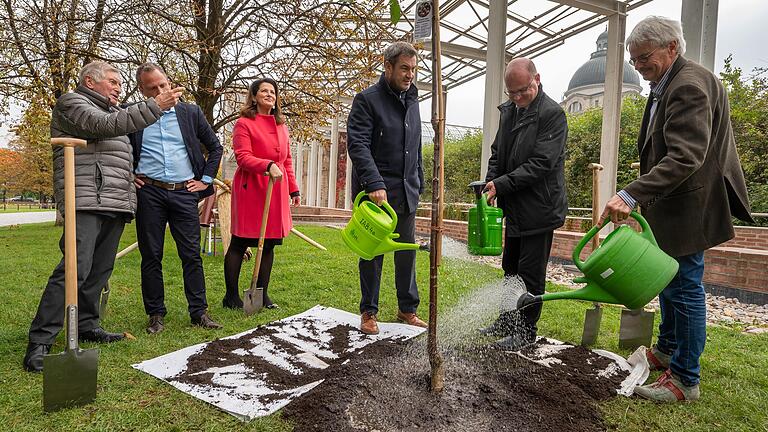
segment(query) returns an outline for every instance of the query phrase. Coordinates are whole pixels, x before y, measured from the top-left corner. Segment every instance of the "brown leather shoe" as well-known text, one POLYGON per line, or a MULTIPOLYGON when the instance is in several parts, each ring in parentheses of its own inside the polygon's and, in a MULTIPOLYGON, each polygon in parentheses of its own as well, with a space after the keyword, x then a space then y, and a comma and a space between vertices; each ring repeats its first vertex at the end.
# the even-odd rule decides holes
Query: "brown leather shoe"
POLYGON ((213 320, 208 314, 208 312, 204 312, 200 317, 196 318, 192 318, 191 322, 193 325, 208 329, 220 329, 224 327, 213 320))
POLYGON ((364 312, 361 316, 361 320, 360 331, 365 334, 371 335, 375 335, 379 333, 379 329, 376 320, 376 314, 369 312, 364 312))
POLYGON ((428 324, 422 320, 414 313, 406 313, 399 310, 397 314, 397 319, 401 322, 414 326, 425 328, 427 328, 428 324))
POLYGON ((164 319, 162 315, 151 315, 149 318, 149 324, 146 330, 148 334, 155 334, 164 331, 164 319))

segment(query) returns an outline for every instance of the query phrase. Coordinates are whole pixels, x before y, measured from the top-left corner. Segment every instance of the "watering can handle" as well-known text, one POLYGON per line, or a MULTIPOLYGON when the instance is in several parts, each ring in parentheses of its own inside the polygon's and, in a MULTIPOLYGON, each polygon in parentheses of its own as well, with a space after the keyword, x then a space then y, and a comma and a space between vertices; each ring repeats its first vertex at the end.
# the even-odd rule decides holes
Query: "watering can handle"
POLYGON ((392 229, 394 230, 397 225, 398 221, 397 214, 387 201, 383 201, 380 207, 381 207, 389 214, 392 219, 392 229))
POLYGON ((353 208, 357 208, 361 199, 365 196, 367 195, 365 191, 361 191, 356 197, 353 204, 353 208))
MULTIPOLYGON (((611 219, 606 218, 601 225, 593 226, 579 242, 575 248, 572 255, 572 259, 575 265, 580 269, 581 269, 584 263, 579 257, 582 250, 585 246, 611 219)), ((639 224, 642 229, 641 235, 649 242, 658 247, 658 245, 652 232, 650 227, 647 222, 639 213, 632 211, 630 217, 634 218, 639 224)))

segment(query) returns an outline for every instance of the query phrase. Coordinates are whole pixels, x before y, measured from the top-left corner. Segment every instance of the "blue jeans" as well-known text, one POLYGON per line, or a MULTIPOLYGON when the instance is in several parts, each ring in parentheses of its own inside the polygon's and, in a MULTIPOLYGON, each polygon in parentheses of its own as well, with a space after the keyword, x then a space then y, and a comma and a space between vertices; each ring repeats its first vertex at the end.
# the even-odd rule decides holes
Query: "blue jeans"
POLYGON ((675 277, 659 295, 661 315, 657 348, 664 353, 671 355, 670 370, 687 386, 697 385, 700 380, 700 357, 704 349, 706 340, 706 308, 705 293, 702 281, 704 270, 704 251, 689 255, 675 258, 679 264, 679 269, 675 277))

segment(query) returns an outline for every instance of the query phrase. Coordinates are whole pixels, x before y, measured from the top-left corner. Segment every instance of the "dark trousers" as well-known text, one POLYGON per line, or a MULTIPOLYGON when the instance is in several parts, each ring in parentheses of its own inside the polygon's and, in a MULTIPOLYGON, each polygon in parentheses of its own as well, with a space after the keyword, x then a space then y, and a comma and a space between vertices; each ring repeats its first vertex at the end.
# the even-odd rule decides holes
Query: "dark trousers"
POLYGON ((164 288, 162 265, 166 222, 169 226, 171 233, 176 243, 179 257, 182 262, 184 288, 190 317, 197 318, 203 314, 207 308, 205 283, 202 262, 200 255, 200 231, 198 209, 198 195, 184 190, 170 191, 148 184, 137 190, 138 206, 136 218, 137 239, 141 256, 141 285, 145 312, 149 315, 166 315, 167 311, 164 302, 164 288))
MULTIPOLYGON (((553 239, 553 231, 522 237, 506 237, 502 261, 502 267, 506 277, 519 275, 525 284, 527 291, 533 295, 539 295, 544 294, 545 290, 547 266, 553 239)), ((542 303, 526 307, 520 311, 524 325, 530 336, 535 336, 537 331, 537 323, 540 317, 542 309, 542 303)))
MULTIPOLYGON (((412 250, 394 252, 394 261, 395 283, 399 307, 400 311, 407 313, 414 313, 419 305, 419 297, 415 275, 415 264, 416 252, 412 250)), ((361 292, 360 313, 366 312, 377 313, 383 260, 383 255, 379 255, 370 260, 359 259, 359 267, 361 292)), ((415 211, 408 214, 397 214, 398 221, 395 231, 401 235, 396 241, 411 243, 415 242, 415 219, 416 215, 415 211)))
MULTIPOLYGON (((239 277, 245 252, 248 247, 257 248, 259 239, 238 237, 232 234, 230 244, 225 256, 224 265, 224 272, 227 296, 239 298, 239 277)), ((282 243, 282 239, 273 239, 265 238, 263 248, 259 270, 257 277, 257 286, 263 288, 266 294, 269 285, 274 259, 274 247, 282 243)), ((257 252, 257 249, 254 253, 254 259, 257 252)))
MULTIPOLYGON (((118 245, 126 220, 120 215, 108 215, 84 211, 77 211, 76 216, 77 278, 78 292, 78 328, 80 333, 90 331, 99 326, 99 304, 101 291, 111 276, 118 245)), ((64 282, 65 280, 64 257, 50 276, 29 331, 29 341, 38 344, 52 344, 63 326, 64 316, 65 292, 64 282)), ((64 254, 64 233, 58 244, 64 254)))

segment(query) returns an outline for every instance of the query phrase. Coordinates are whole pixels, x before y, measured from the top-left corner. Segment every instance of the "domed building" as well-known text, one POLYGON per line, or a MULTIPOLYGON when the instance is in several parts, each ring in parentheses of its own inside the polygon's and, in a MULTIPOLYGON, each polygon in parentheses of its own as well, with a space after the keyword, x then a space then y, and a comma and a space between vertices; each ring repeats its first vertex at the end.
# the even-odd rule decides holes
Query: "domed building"
MULTIPOLYGON (((592 107, 602 106, 603 100, 606 70, 606 59, 608 40, 608 33, 606 29, 598 38, 596 42, 597 50, 591 54, 590 59, 575 72, 570 81, 561 105, 567 112, 575 114, 592 107)), ((639 76, 632 66, 625 60, 623 66, 623 74, 622 97, 631 94, 640 94, 642 89, 639 76)))

